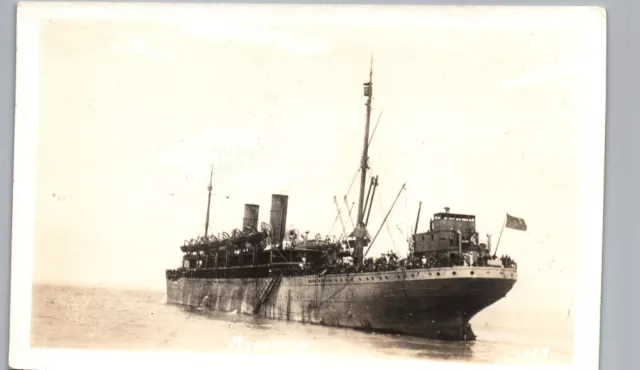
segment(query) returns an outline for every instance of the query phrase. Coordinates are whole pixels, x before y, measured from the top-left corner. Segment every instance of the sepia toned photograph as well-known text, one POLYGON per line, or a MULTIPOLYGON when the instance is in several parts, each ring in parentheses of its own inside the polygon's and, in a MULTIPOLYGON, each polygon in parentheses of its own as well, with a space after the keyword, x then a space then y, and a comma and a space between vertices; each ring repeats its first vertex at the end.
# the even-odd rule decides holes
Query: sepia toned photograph
POLYGON ((497 365, 596 369, 598 365, 604 164, 606 53, 606 13, 594 7, 508 7, 52 3, 22 2, 18 6, 17 69, 12 262, 10 366, 31 369, 111 366, 172 368, 228 366, 296 358, 306 363, 336 359, 464 368, 497 365))

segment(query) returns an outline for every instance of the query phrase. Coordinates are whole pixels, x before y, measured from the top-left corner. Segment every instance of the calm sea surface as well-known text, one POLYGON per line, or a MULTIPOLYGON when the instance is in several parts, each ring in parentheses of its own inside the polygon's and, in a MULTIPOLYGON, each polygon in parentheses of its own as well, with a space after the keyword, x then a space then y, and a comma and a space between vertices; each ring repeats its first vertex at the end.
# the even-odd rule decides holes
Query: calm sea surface
POLYGON ((487 363, 569 363, 572 359, 572 327, 570 321, 562 315, 557 316, 496 311, 490 307, 471 321, 478 340, 466 343, 446 342, 396 335, 366 333, 348 329, 259 319, 254 317, 227 313, 203 314, 164 304, 164 293, 89 287, 35 285, 33 293, 32 346, 51 348, 193 351, 198 352, 226 352, 283 353, 294 351, 338 356, 355 355, 465 361, 487 363))

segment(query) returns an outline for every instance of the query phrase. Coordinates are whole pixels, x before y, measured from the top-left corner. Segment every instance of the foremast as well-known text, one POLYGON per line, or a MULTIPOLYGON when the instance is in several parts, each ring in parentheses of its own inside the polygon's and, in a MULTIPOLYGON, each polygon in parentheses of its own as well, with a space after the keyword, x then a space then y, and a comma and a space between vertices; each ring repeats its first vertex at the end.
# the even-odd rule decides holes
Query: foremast
POLYGON ((210 209, 212 190, 212 184, 213 166, 211 166, 210 181, 210 182, 207 189, 208 189, 208 199, 206 216, 205 227, 205 235, 204 233, 205 238, 208 237, 208 232, 210 213, 210 209))
POLYGON ((351 236, 355 236, 354 260, 354 264, 359 265, 363 263, 363 253, 364 247, 368 244, 371 239, 369 236, 364 219, 365 207, 366 207, 364 197, 368 165, 368 153, 370 138, 369 130, 372 105, 373 87, 372 79, 373 69, 373 59, 372 57, 370 70, 369 81, 364 84, 364 94, 366 98, 366 118, 363 149, 361 161, 361 166, 360 170, 361 174, 358 207, 357 221, 355 229, 351 236))

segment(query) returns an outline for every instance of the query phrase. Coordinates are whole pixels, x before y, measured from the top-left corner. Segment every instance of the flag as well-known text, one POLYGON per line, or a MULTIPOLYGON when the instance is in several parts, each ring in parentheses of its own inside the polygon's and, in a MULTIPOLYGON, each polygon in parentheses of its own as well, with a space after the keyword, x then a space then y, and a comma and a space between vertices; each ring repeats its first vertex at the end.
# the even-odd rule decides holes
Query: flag
POLYGON ((508 214, 506 216, 506 220, 505 227, 509 228, 523 231, 527 231, 527 226, 524 220, 524 219, 512 216, 508 214))

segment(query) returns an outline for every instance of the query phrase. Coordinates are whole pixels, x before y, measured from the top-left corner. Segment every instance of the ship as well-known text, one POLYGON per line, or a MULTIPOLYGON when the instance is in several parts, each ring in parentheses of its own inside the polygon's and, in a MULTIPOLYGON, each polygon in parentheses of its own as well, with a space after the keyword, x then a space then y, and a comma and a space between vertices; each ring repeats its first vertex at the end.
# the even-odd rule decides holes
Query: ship
MULTIPOLYGON (((245 204, 241 228, 215 235, 209 232, 209 223, 213 170, 209 182, 204 236, 188 240, 181 246, 182 262, 180 267, 166 270, 167 304, 205 311, 235 312, 270 319, 423 337, 441 340, 466 341, 477 340, 469 322, 475 315, 506 296, 517 281, 517 264, 508 256, 497 258, 488 233, 486 243, 480 243, 475 215, 451 212, 449 208, 433 214, 426 231, 419 231, 421 201, 412 235, 408 238, 407 255, 404 259, 392 252, 383 254, 376 258, 366 257, 378 234, 372 238, 367 226, 379 176, 372 176, 366 194, 373 84, 373 67, 368 82, 364 83, 366 114, 363 151, 360 160, 360 184, 358 198, 357 219, 351 232, 338 238, 286 229, 289 195, 272 194, 269 222, 259 222, 259 204, 245 204)), ((526 230, 524 220, 507 215, 504 226, 526 230)), ((406 188, 404 184, 382 223, 386 221, 400 194, 406 188)))

